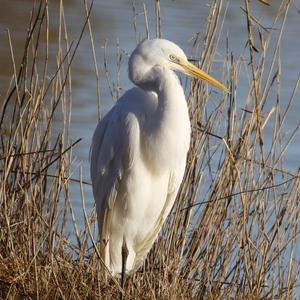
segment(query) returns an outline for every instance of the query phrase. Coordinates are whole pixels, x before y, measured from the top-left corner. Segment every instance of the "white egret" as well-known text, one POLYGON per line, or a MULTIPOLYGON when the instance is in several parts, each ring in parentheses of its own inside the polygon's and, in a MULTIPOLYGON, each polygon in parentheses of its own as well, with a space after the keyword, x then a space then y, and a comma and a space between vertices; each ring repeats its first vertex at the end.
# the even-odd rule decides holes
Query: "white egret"
POLYGON ((94 133, 91 150, 91 177, 98 218, 101 247, 101 254, 106 264, 113 274, 119 274, 123 271, 130 272, 137 270, 144 260, 172 207, 184 174, 187 153, 190 141, 190 122, 184 92, 174 71, 178 71, 206 81, 223 90, 228 91, 225 86, 189 62, 183 51, 175 43, 162 39, 155 39, 142 41, 132 53, 129 60, 129 78, 136 86, 129 90, 118 100, 116 104, 99 123, 94 133))

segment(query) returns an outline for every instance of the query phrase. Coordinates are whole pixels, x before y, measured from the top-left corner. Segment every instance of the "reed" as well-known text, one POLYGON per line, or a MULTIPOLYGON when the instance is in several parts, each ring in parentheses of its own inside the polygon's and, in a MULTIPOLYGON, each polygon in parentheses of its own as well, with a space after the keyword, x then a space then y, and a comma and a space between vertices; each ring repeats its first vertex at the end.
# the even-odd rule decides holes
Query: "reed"
MULTIPOLYGON (((224 15, 223 0, 217 0, 212 3, 203 39, 196 35, 194 41, 195 58, 199 58, 201 67, 211 72, 218 68, 230 89, 229 95, 213 94, 208 86, 192 80, 186 88, 192 126, 192 139, 185 176, 175 205, 142 268, 127 280, 126 299, 294 299, 300 296, 299 287, 299 169, 287 170, 285 165, 287 148, 292 143, 300 124, 288 135, 284 130, 288 111, 293 109, 299 78, 295 82, 289 99, 281 99, 280 46, 291 1, 283 1, 274 20, 272 28, 266 29, 252 15, 249 1, 245 0, 243 7, 248 34, 248 43, 243 55, 235 57, 228 52, 221 67, 214 62, 224 15), (248 93, 245 99, 237 99, 237 93, 241 70, 248 75, 248 93), (275 45, 269 41, 276 39, 275 45)), ((86 21, 77 42, 69 43, 63 5, 61 0, 55 72, 49 66, 49 19, 48 0, 34 1, 22 59, 18 66, 15 62, 14 50, 7 32, 14 72, 7 94, 1 99, 0 129, 0 299, 117 299, 120 289, 118 282, 107 273, 99 256, 98 250, 95 213, 87 214, 83 187, 82 172, 79 179, 72 178, 73 162, 72 150, 81 140, 72 141, 69 135, 72 86, 72 62, 85 28, 91 38, 97 83, 97 95, 100 100, 100 75, 97 66, 92 30, 89 20, 91 6, 86 6, 86 21), (80 188, 85 225, 80 232, 74 215, 70 193, 73 184, 80 188), (73 229, 75 238, 71 240, 66 231, 66 224, 73 229), (62 120, 58 127, 56 119, 62 120)), ((160 3, 156 0, 157 35, 162 36, 160 3)), ((146 34, 149 35, 147 8, 144 4, 146 34)), ((101 108, 99 99, 94 107, 101 108)))

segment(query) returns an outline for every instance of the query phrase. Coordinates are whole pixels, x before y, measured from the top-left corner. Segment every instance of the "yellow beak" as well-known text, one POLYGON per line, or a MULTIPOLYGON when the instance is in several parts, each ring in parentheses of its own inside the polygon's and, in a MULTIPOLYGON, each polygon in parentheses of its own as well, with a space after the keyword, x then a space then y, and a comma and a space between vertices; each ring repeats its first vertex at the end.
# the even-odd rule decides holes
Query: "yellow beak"
POLYGON ((228 92, 228 91, 227 87, 215 79, 204 71, 195 66, 187 60, 183 60, 179 58, 174 55, 170 55, 170 60, 175 63, 181 66, 186 74, 200 79, 205 81, 222 90, 226 92, 228 92))
POLYGON ((191 63, 187 61, 180 61, 180 65, 182 66, 186 73, 187 74, 205 81, 222 90, 226 92, 228 92, 228 91, 227 87, 215 79, 207 73, 204 71, 195 66, 191 63))

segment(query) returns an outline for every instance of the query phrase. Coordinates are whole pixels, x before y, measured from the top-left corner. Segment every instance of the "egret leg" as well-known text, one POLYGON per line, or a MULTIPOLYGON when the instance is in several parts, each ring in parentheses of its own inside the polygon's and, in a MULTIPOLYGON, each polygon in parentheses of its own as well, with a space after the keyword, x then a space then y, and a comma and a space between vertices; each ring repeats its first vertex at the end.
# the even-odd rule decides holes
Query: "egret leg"
MULTIPOLYGON (((123 242, 121 251, 122 259, 122 265, 121 282, 121 288, 124 290, 126 278, 126 265, 129 252, 127 246, 126 241, 124 236, 123 238, 123 242)), ((120 300, 126 299, 125 298, 124 293, 120 292, 120 300)))

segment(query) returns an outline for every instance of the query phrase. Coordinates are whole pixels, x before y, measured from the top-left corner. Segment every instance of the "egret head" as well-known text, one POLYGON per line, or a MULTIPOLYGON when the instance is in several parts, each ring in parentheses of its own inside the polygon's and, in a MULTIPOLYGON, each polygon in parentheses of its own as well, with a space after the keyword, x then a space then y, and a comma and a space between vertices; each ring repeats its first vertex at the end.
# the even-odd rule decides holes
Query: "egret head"
POLYGON ((138 45, 131 55, 129 61, 129 78, 135 83, 142 86, 144 82, 148 82, 149 78, 148 76, 149 72, 153 67, 158 66, 166 67, 174 71, 178 71, 190 76, 206 81, 215 86, 227 92, 227 88, 208 74, 190 63, 182 49, 173 42, 163 39, 154 39, 150 40, 145 40, 138 45))

